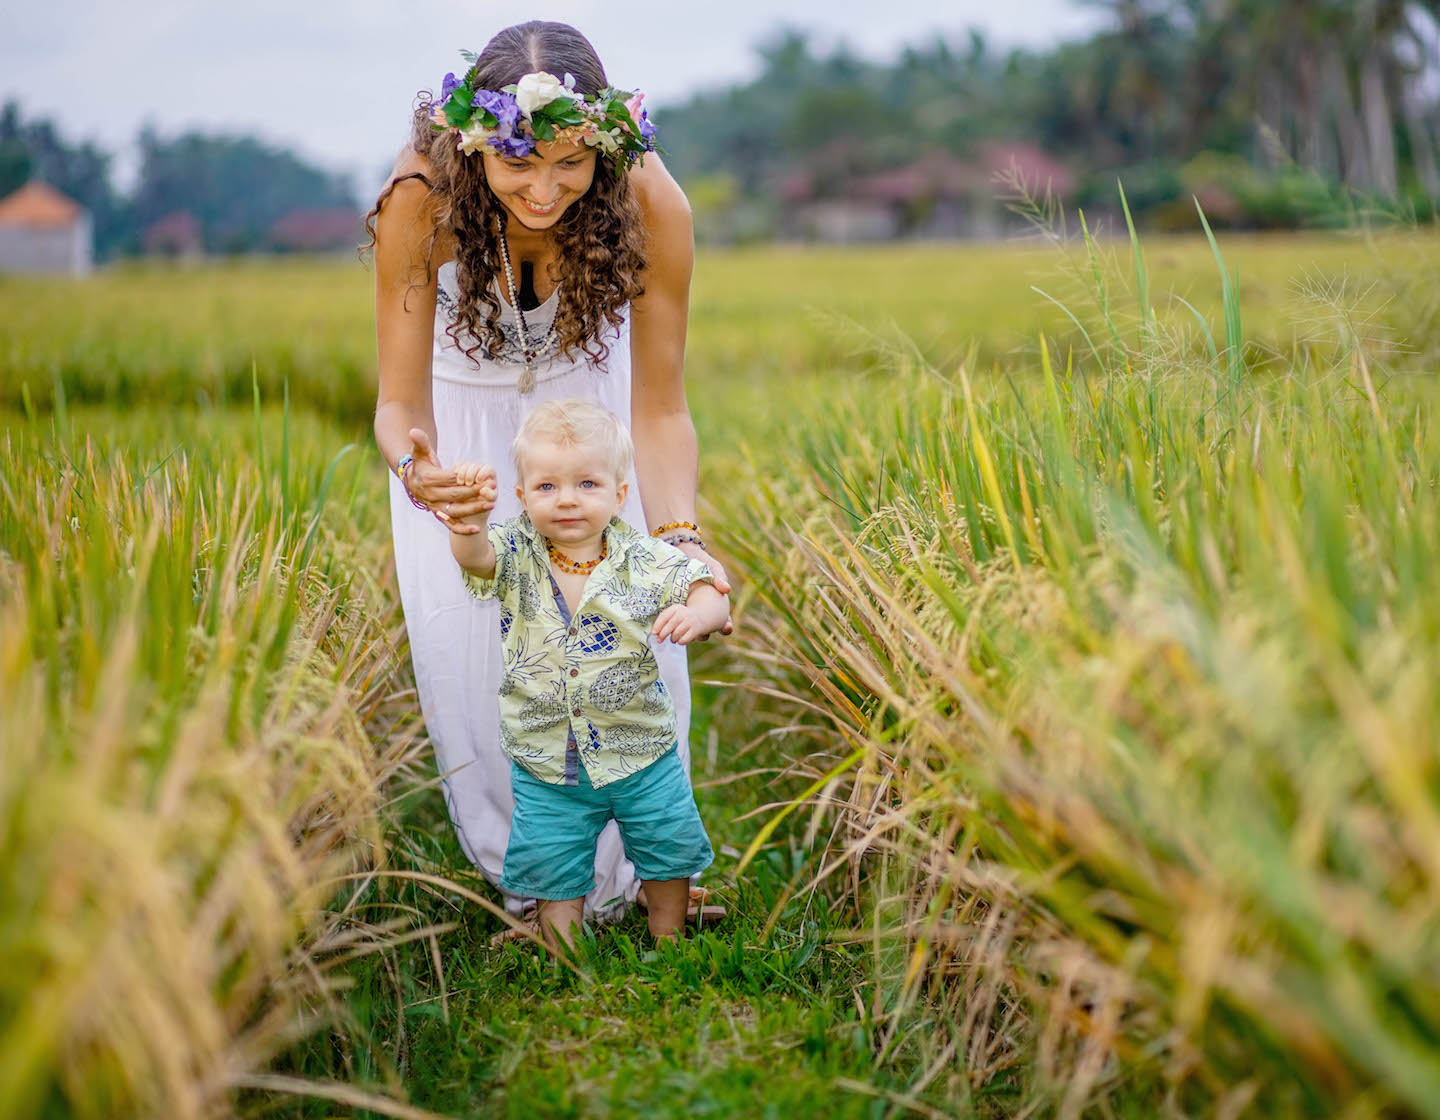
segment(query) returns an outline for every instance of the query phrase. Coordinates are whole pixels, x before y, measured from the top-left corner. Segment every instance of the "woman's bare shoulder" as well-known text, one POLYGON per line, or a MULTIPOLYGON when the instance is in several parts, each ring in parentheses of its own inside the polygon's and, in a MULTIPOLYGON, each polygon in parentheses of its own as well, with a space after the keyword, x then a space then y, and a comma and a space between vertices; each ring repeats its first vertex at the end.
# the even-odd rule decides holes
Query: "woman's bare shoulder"
POLYGON ((658 157, 652 153, 646 156, 644 164, 630 171, 650 244, 652 270, 657 266, 664 272, 671 263, 687 276, 693 256, 693 219, 689 201, 680 185, 670 174, 658 157))
POLYGON ((384 187, 396 184, 398 180, 405 179, 407 183, 415 183, 422 188, 431 182, 431 168, 427 157, 416 151, 407 144, 397 155, 384 187), (424 179, 405 178, 418 174, 424 179))
POLYGON ((643 164, 629 171, 638 201, 649 225, 653 227, 683 217, 688 224, 691 214, 691 208, 684 191, 665 166, 658 155, 651 153, 645 157, 643 164))
POLYGON ((437 228, 439 221, 437 201, 431 192, 430 165, 425 156, 407 147, 399 153, 381 192, 383 199, 376 221, 379 238, 389 237, 404 244, 422 259, 428 250, 435 265, 447 258, 445 230, 437 228))

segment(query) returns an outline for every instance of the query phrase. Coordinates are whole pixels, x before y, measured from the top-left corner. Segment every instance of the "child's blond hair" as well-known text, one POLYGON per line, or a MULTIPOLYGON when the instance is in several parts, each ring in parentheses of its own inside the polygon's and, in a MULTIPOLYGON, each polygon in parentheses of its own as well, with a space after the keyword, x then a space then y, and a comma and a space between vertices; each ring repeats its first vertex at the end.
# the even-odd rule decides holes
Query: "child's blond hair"
POLYGON ((523 482, 523 454, 530 446, 538 442, 551 442, 564 447, 595 446, 603 449, 615 471, 617 481, 623 481, 631 468, 634 456, 633 444, 628 432, 612 412, 593 402, 582 398, 569 398, 543 402, 524 418, 511 445, 511 453, 518 475, 523 482))

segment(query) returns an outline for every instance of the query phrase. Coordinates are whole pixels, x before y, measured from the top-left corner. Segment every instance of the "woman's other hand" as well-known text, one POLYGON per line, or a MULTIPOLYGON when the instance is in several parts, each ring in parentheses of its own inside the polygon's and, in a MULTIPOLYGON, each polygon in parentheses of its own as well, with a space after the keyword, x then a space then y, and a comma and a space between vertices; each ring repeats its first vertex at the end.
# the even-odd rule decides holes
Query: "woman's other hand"
MULTIPOLYGON (((705 564, 709 569, 714 582, 715 589, 722 594, 729 596, 732 590, 730 582, 722 564, 715 558, 698 545, 687 541, 676 546, 688 556, 705 564)), ((726 637, 734 632, 733 618, 727 617, 725 624, 718 633, 726 637)), ((709 640, 710 634, 705 634, 700 640, 705 641, 709 640)))

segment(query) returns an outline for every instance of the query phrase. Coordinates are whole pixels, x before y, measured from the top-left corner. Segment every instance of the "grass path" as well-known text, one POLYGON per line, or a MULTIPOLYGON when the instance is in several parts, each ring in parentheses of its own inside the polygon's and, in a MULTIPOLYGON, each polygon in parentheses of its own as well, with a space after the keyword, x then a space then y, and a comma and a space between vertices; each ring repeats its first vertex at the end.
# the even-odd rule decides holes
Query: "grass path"
MULTIPOLYGON (((457 927, 435 938, 412 942, 383 957, 366 955, 346 966, 345 1028, 300 1044, 276 1072, 353 1081, 404 1096, 419 1108, 450 1116, 635 1116, 876 1117, 901 1112, 910 1076, 903 1039, 877 1068, 876 996, 870 946, 848 932, 857 920, 849 904, 819 894, 793 893, 808 871, 798 837, 780 832, 737 881, 733 870, 763 818, 737 819, 777 797, 769 773, 745 774, 761 765, 714 750, 730 689, 696 685, 694 727, 696 793, 718 858, 705 880, 730 913, 724 924, 657 950, 639 914, 589 933, 577 946, 574 970, 526 945, 489 946, 500 921, 479 907, 406 880, 379 881, 360 910, 377 923, 397 907, 410 908, 414 926, 453 922, 457 927), (779 899, 790 898, 776 922, 768 922, 779 899)), ((416 789, 399 800, 391 835, 392 865, 441 875, 485 893, 459 848, 437 790, 416 789)), ((248 1116, 330 1116, 327 1103, 252 1093, 245 1103, 248 1116)))

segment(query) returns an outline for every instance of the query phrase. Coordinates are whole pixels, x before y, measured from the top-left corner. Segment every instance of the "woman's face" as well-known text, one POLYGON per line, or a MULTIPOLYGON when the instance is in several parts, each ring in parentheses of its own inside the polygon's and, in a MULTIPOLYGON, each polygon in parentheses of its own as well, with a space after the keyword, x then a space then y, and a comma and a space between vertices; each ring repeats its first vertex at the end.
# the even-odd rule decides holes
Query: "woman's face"
POLYGON ((483 153, 485 173, 490 189, 520 223, 531 230, 542 231, 553 227, 567 209, 578 201, 590 188, 596 171, 597 155, 594 149, 578 143, 559 144, 541 140, 530 155, 525 157, 506 157, 487 149, 483 153))

